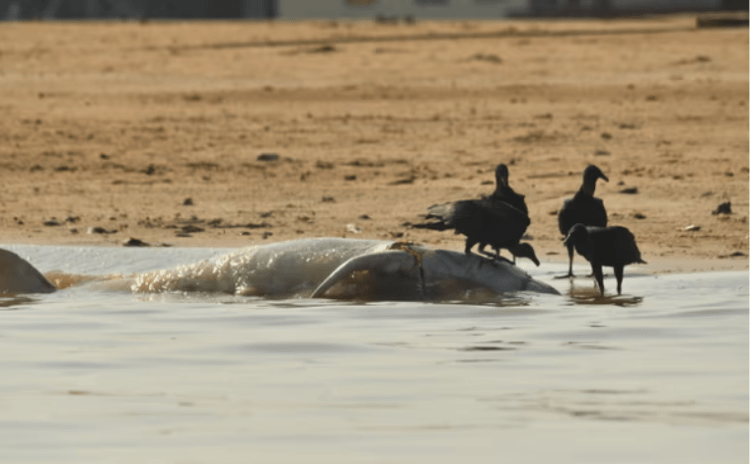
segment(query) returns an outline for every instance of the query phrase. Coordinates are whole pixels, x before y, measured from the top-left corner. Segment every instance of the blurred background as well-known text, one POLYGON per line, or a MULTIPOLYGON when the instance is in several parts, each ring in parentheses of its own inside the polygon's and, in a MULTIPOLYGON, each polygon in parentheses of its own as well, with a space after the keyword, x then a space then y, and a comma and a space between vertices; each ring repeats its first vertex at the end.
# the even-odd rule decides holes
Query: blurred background
POLYGON ((748 10, 748 0, 24 0, 23 0, 0 0, 0 19, 7 20, 116 18, 121 19, 222 19, 241 18, 264 19, 316 19, 323 18, 382 19, 488 19, 508 17, 603 17, 631 15, 738 10, 748 10))

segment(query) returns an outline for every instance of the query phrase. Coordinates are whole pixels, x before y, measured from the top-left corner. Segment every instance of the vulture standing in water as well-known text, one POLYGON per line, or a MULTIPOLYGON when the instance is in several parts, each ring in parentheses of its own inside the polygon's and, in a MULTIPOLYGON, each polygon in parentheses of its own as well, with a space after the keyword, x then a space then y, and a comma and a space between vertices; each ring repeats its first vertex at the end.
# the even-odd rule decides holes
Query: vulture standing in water
MULTIPOLYGON (((594 197, 596 182, 600 177, 608 182, 608 179, 599 168, 590 164, 583 172, 583 182, 580 188, 573 198, 566 199, 558 215, 558 223, 561 234, 566 237, 573 226, 577 224, 589 226, 607 227, 607 214, 602 200, 594 197)), ((572 268, 574 252, 574 242, 565 241, 569 257, 569 271, 566 277, 574 277, 572 268)), ((576 246, 578 253, 583 255, 582 251, 576 246)))
POLYGON ((525 196, 516 192, 510 187, 508 182, 509 174, 508 167, 504 164, 499 164, 496 168, 495 172, 496 182, 496 190, 488 197, 484 197, 494 201, 501 201, 509 204, 522 212, 528 216, 528 209, 525 200, 525 196))
POLYGON ((569 247, 575 246, 576 250, 590 262, 595 279, 603 297, 604 292, 602 266, 613 266, 617 282, 617 291, 620 296, 623 277, 623 270, 625 265, 636 263, 646 263, 642 259, 633 235, 627 228, 619 226, 605 227, 588 227, 581 224, 576 224, 570 230, 565 240, 565 245, 569 247))
POLYGON ((526 214, 507 203, 500 201, 494 201, 489 198, 474 200, 465 200, 449 203, 430 206, 424 218, 432 221, 419 224, 412 224, 411 227, 429 229, 441 231, 452 229, 458 234, 466 235, 465 251, 468 255, 475 244, 479 244, 479 253, 490 255, 483 250, 486 245, 490 245, 496 252, 494 257, 499 259, 499 250, 503 248, 507 249, 516 257, 525 257, 530 259, 538 266, 539 262, 531 245, 519 242, 530 222, 526 214))

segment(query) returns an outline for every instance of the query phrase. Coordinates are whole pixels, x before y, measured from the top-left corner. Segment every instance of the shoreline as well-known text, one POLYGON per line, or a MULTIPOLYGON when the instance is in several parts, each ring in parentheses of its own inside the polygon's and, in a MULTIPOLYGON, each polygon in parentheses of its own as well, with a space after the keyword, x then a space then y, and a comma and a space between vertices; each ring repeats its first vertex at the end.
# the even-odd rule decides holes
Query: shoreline
MULTIPOLYGON (((734 271, 746 271, 750 270, 747 256, 708 259, 702 258, 652 257, 646 260, 648 264, 639 264, 626 266, 625 271, 627 276, 628 271, 655 275, 734 271)), ((246 247, 274 243, 278 241, 270 239, 251 242, 242 242, 238 240, 231 239, 209 242, 198 240, 189 240, 184 243, 156 243, 145 246, 134 246, 130 248, 183 248, 187 249, 198 248, 208 248, 234 250, 246 247)), ((11 242, 5 241, 0 244, 0 248, 7 246, 74 247, 115 248, 128 248, 120 243, 114 242, 98 242, 94 241, 70 243, 28 242, 11 242)), ((567 265, 567 256, 562 245, 559 255, 549 256, 540 256, 540 269, 546 264, 567 265)), ((577 265, 588 264, 582 256, 576 254, 573 263, 577 265)), ((441 248, 461 252, 463 247, 436 247, 429 245, 432 248, 441 248)), ((389 240, 364 237, 350 237, 351 239, 378 240, 389 240)), ((417 241, 413 241, 423 245, 427 244, 417 241)), ((391 239, 396 243, 399 239, 391 239)), ((605 271, 611 268, 605 267, 605 271)))

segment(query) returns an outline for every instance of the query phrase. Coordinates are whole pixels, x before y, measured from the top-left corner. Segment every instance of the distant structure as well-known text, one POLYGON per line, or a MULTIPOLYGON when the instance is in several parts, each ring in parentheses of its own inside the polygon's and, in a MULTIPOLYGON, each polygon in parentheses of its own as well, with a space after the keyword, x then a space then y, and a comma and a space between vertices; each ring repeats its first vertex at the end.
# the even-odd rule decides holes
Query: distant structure
POLYGON ((328 18, 333 19, 375 19, 384 22, 391 22, 399 20, 428 19, 495 19, 507 17, 510 11, 523 9, 528 0, 278 0, 279 10, 279 18, 288 19, 328 18))
POLYGON ((247 18, 268 19, 277 17, 279 0, 0 0, 0 19, 8 20, 61 19, 220 19, 247 18))
POLYGON ((418 19, 494 19, 506 17, 600 17, 693 11, 748 10, 748 0, 0 0, 0 20, 67 19, 275 19, 293 20, 316 19, 373 19, 384 22, 411 21, 418 19))
POLYGON ((702 12, 748 10, 748 0, 528 0, 523 8, 509 11, 509 17, 598 17, 631 16, 650 14, 663 14, 685 12, 702 12))

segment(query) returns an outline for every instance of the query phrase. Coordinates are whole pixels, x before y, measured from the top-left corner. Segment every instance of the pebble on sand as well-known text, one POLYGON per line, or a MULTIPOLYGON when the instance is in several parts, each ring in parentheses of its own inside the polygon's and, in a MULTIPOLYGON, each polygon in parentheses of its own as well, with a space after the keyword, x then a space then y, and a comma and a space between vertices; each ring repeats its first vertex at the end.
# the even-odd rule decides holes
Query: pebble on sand
POLYGON ((116 230, 108 230, 100 226, 92 226, 87 229, 87 233, 90 234, 110 234, 115 233, 118 231, 116 230))
POLYGON ((123 241, 122 245, 128 247, 147 247, 151 245, 141 240, 136 238, 131 237, 124 241, 123 241))
POLYGON ((257 160, 260 161, 267 161, 265 162, 278 161, 279 159, 279 155, 275 153, 263 153, 259 155, 258 154, 257 160))
POLYGON ((731 206, 731 202, 724 202, 719 205, 712 213, 713 215, 726 214, 732 214, 731 206))

